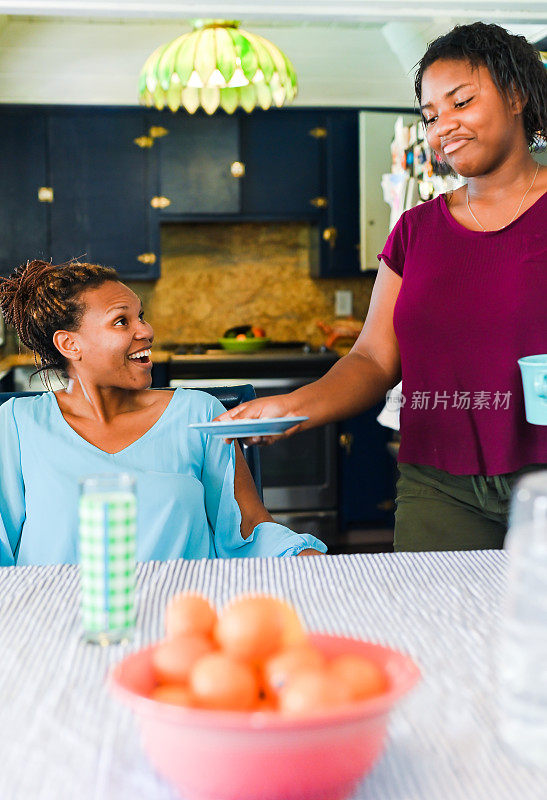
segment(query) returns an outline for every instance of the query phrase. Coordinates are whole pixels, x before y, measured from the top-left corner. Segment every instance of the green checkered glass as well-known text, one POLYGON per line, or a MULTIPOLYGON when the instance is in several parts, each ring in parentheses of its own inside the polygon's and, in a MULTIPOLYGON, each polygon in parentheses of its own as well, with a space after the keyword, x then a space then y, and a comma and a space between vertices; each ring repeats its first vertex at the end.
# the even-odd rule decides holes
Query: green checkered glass
POLYGON ((81 591, 81 613, 85 640, 92 642, 107 644, 131 639, 135 624, 136 540, 136 500, 134 479, 126 473, 90 476, 82 480, 80 485, 79 528, 81 591))

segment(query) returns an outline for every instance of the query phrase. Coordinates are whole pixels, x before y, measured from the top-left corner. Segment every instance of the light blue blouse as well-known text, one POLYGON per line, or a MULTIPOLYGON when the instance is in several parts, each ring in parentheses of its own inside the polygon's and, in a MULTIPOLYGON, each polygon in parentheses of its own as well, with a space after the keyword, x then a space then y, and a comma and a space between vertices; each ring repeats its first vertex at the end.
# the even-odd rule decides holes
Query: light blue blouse
POLYGON ((309 547, 326 552, 326 546, 312 535, 296 533, 281 525, 265 522, 256 526, 249 538, 243 539, 240 532, 241 513, 234 497, 235 450, 219 437, 211 437, 188 428, 188 423, 210 421, 225 410, 217 399, 203 392, 178 388, 157 422, 139 439, 118 453, 109 454, 89 443, 73 430, 63 417, 53 391, 34 397, 11 399, 0 407, 0 566, 78 562, 78 504, 79 480, 84 476, 105 473, 129 472, 136 478, 138 513, 137 558, 141 560, 189 558, 291 556, 309 547))

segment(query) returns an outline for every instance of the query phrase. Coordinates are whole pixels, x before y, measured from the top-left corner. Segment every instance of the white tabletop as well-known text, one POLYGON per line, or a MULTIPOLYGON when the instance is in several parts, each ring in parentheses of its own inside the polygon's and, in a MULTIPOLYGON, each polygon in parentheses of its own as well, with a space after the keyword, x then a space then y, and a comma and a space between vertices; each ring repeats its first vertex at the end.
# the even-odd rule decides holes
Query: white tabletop
POLYGON ((152 771, 142 751, 131 712, 110 695, 104 684, 108 668, 127 653, 161 637, 163 611, 169 597, 180 590, 197 590, 207 595, 220 608, 233 595, 252 590, 272 592, 293 602, 309 629, 371 639, 411 653, 423 672, 423 681, 392 715, 385 755, 354 795, 361 800, 543 800, 547 797, 547 775, 521 764, 504 750, 496 738, 494 690, 494 642, 507 561, 503 552, 358 555, 255 560, 251 559, 151 562, 139 566, 137 637, 131 645, 105 648, 82 643, 78 613, 79 568, 72 566, 0 568, 0 800, 175 800, 177 794, 152 771))

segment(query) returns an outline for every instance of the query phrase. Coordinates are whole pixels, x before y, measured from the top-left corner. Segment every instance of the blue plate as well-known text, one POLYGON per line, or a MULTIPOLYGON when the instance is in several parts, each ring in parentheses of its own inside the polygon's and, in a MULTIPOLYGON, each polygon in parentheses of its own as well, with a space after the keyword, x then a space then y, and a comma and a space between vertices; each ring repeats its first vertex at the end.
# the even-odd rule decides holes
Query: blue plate
POLYGON ((308 416, 298 416, 300 417, 266 418, 258 420, 248 419, 236 420, 229 422, 191 423, 188 427, 203 433, 206 433, 213 436, 219 436, 233 438, 246 438, 256 436, 263 436, 279 434, 301 422, 308 420, 308 416))

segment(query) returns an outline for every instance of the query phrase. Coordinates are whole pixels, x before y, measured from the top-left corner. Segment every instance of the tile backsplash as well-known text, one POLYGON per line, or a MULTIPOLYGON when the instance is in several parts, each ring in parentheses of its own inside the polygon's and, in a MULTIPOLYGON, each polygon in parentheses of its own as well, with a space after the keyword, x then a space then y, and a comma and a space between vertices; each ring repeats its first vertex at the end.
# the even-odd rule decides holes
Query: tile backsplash
POLYGON ((350 289, 353 293, 353 316, 364 320, 369 303, 374 278, 368 276, 346 279, 312 279, 308 273, 313 229, 307 222, 258 222, 216 223, 170 223, 162 225, 161 242, 161 276, 157 281, 130 284, 143 301, 147 318, 154 328, 157 343, 180 341, 215 341, 227 328, 241 324, 255 324, 264 327, 268 336, 278 340, 305 339, 321 345, 325 335, 317 328, 316 320, 334 321, 334 294, 337 289, 350 289))

